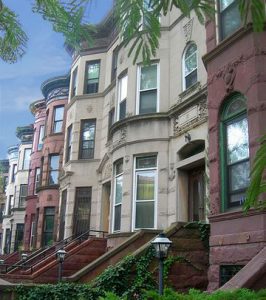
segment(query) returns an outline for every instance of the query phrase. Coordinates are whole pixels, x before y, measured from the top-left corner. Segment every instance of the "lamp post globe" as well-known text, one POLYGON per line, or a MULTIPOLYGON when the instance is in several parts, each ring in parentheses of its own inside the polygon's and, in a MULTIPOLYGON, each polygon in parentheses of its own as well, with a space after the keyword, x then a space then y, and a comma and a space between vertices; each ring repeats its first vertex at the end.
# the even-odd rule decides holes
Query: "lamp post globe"
POLYGON ((63 270, 63 263, 65 259, 65 257, 67 253, 64 249, 59 249, 56 253, 57 260, 59 261, 58 274, 58 282, 61 282, 63 270))
POLYGON ((166 237, 164 233, 160 233, 151 243, 153 246, 155 250, 155 254, 156 256, 159 260, 159 295, 163 295, 163 288, 164 290, 163 283, 163 262, 166 257, 167 257, 169 248, 171 246, 172 242, 166 237))
POLYGON ((65 258, 67 252, 63 249, 61 249, 56 252, 57 259, 61 262, 63 262, 65 258))

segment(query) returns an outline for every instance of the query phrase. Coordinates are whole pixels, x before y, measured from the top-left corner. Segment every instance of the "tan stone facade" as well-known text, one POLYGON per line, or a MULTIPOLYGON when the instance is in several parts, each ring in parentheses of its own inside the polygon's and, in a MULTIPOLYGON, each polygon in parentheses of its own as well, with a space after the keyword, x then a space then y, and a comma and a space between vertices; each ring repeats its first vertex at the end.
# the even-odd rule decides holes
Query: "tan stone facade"
POLYGON ((83 229, 103 230, 112 233, 131 232, 140 228, 151 228, 162 229, 168 227, 173 221, 206 220, 205 155, 207 143, 206 73, 201 58, 206 51, 204 38, 205 30, 193 14, 190 20, 179 15, 174 9, 169 15, 161 18, 162 35, 157 56, 153 58, 151 67, 144 67, 140 60, 134 65, 128 55, 128 49, 119 47, 120 40, 118 36, 111 41, 106 37, 104 46, 82 50, 75 58, 71 70, 70 89, 71 91, 67 108, 64 162, 62 175, 60 179, 61 200, 63 194, 67 197, 65 211, 65 238, 75 233, 79 217, 78 212, 84 204, 79 196, 80 188, 88 187, 86 199, 89 203, 86 207, 90 219, 83 229), (81 157, 86 143, 93 146, 93 154, 86 158, 81 157), (114 53, 119 53, 115 61, 114 53), (192 69, 187 71, 185 65, 192 69))

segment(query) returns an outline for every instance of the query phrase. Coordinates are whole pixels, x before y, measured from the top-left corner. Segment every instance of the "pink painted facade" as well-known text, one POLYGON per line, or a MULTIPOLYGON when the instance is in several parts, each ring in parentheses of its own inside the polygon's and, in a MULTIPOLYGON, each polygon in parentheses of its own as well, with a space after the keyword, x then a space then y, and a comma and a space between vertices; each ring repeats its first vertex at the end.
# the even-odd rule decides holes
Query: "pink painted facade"
POLYGON ((24 247, 26 251, 35 248, 36 240, 35 241, 36 233, 36 207, 38 199, 37 190, 39 184, 41 163, 42 152, 43 142, 42 140, 43 136, 43 131, 45 123, 45 118, 46 116, 45 111, 46 104, 44 99, 42 100, 38 100, 32 103, 30 106, 31 111, 35 118, 34 127, 33 145, 32 150, 30 164, 29 176, 28 185, 28 195, 26 199, 25 223, 24 240, 24 247))
POLYGON ((211 226, 210 247, 209 290, 216 290, 221 284, 221 267, 233 265, 245 265, 266 246, 266 213, 250 210, 247 216, 243 214, 241 206, 224 209, 221 196, 226 184, 222 179, 221 147, 223 146, 221 139, 221 114, 225 101, 237 92, 246 100, 249 142, 249 156, 251 166, 258 145, 257 141, 266 131, 265 121, 266 117, 266 42, 266 32, 258 33, 253 33, 251 26, 239 29, 222 41, 218 42, 217 32, 214 22, 208 22, 206 26, 207 38, 207 53, 203 58, 208 74, 208 103, 209 125, 209 157, 210 179, 210 213, 209 218, 211 226))

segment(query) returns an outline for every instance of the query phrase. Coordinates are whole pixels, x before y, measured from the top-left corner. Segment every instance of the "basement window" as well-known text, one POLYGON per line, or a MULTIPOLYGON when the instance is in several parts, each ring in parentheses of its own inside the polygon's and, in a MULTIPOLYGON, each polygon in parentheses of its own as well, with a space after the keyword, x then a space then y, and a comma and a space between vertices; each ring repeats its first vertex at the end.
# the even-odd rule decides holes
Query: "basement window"
POLYGON ((241 270, 244 266, 245 265, 221 265, 220 268, 220 286, 222 286, 227 282, 241 270))

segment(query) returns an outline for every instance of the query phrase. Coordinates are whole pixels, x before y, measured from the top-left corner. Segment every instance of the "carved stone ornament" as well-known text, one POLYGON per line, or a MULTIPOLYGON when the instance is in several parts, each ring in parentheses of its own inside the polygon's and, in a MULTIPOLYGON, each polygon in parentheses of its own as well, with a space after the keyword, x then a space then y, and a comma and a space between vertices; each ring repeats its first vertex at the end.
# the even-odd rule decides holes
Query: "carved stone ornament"
POLYGON ((224 73, 223 78, 225 84, 226 92, 229 93, 234 89, 234 82, 236 74, 236 67, 235 69, 234 65, 229 64, 226 68, 224 73))
POLYGON ((118 140, 117 138, 115 141, 113 139, 113 143, 112 147, 113 149, 125 143, 127 138, 127 128, 125 125, 124 127, 120 129, 118 140))
POLYGON ((168 177, 170 181, 173 181, 175 177, 176 173, 175 175, 175 168, 173 163, 170 164, 169 172, 169 176, 168 177))
POLYGON ((188 42, 192 39, 191 38, 193 27, 193 18, 189 20, 183 27, 185 38, 186 42, 188 42))
POLYGON ((103 171, 103 180, 110 178, 112 174, 112 165, 110 162, 106 164, 103 171))
POLYGON ((184 112, 182 114, 178 113, 173 116, 173 132, 175 136, 181 135, 182 134, 188 130, 189 130, 197 126, 203 122, 207 119, 208 111, 206 99, 201 101, 195 106, 191 107, 184 112))
POLYGON ((90 113, 94 110, 93 109, 92 105, 88 105, 86 108, 86 110, 89 114, 90 113))
POLYGON ((51 91, 47 96, 47 100, 50 100, 54 98, 61 98, 61 97, 63 98, 68 97, 69 91, 69 89, 65 87, 61 87, 63 88, 58 88, 51 91))

